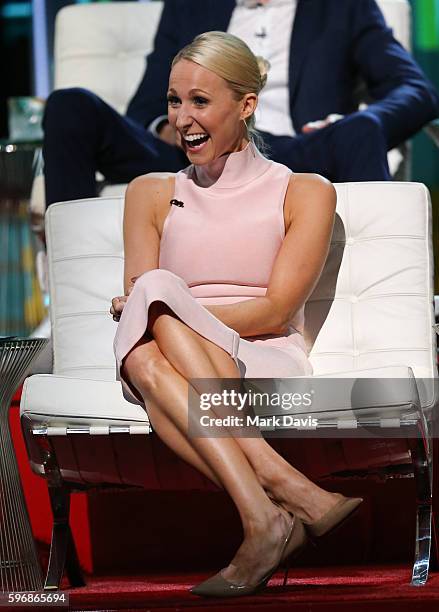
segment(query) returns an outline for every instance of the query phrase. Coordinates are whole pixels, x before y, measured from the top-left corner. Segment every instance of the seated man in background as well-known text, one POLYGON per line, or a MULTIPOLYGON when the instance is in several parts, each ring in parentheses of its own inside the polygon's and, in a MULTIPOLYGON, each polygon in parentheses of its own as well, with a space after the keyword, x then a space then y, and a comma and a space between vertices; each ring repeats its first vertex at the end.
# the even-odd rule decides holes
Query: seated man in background
POLYGON ((166 96, 170 64, 176 53, 199 33, 211 30, 227 31, 243 39, 256 55, 261 55, 271 63, 266 89, 260 97, 255 126, 261 131, 271 158, 298 172, 316 172, 335 182, 390 179, 386 151, 406 140, 439 114, 439 97, 413 59, 394 38, 374 0, 177 0, 166 0, 155 42, 154 50, 148 58, 147 69, 128 107, 126 116, 122 116, 91 92, 79 88, 56 90, 48 98, 44 122, 44 153, 47 204, 63 200, 96 196, 95 172, 100 171, 109 183, 124 183, 141 174, 153 171, 178 171, 189 163, 175 143, 175 134, 166 119, 167 105, 166 96), (358 111, 359 83, 366 87, 369 104, 366 110, 358 111))

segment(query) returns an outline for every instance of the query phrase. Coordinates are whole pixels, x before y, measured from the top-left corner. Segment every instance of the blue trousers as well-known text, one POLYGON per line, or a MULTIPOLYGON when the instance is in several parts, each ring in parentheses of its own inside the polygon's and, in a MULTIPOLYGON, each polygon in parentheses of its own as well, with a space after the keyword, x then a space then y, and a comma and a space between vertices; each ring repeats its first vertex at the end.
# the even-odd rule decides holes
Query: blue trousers
MULTIPOLYGON (((140 124, 126 116, 121 115, 93 93, 84 89, 72 88, 54 91, 48 98, 43 124, 44 130, 43 152, 45 165, 46 199, 48 205, 57 201, 92 197, 97 195, 95 174, 98 170, 109 183, 126 183, 141 174, 159 171, 175 172, 188 165, 187 159, 181 150, 156 138, 140 124)), ((268 156, 298 172, 316 172, 335 182, 381 180, 390 180, 387 162, 387 144, 379 122, 373 115, 364 111, 349 115, 336 123, 310 134, 300 134, 294 137, 276 136, 265 133, 261 134, 269 147, 268 156)))

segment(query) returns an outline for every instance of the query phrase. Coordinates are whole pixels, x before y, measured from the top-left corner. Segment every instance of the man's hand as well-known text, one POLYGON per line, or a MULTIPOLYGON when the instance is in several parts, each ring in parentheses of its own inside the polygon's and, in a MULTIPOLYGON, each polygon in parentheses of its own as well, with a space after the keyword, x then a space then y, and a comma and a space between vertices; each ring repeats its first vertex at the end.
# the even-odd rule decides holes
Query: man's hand
POLYGON ((127 295, 121 296, 117 296, 112 299, 112 305, 110 308, 110 313, 113 317, 114 321, 119 322, 123 309, 132 290, 135 282, 138 277, 133 277, 131 280, 133 284, 127 291, 127 295))
POLYGON ((329 115, 325 119, 309 122, 302 127, 302 132, 306 134, 307 133, 311 133, 315 131, 326 127, 338 121, 344 117, 344 115, 334 113, 329 115))
POLYGON ((168 122, 164 122, 158 131, 158 137, 163 141, 170 145, 175 146, 176 144, 176 131, 168 122))

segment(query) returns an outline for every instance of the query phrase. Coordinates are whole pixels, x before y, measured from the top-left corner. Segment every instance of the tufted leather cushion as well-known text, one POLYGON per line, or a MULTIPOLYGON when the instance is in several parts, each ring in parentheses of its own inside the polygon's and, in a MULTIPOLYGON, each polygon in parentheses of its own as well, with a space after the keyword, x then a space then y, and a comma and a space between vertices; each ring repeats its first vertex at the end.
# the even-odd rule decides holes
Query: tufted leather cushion
POLYGON ((57 15, 54 57, 55 73, 55 89, 80 86, 95 92, 104 100, 123 114, 138 85, 145 68, 145 56, 152 51, 154 38, 163 7, 163 2, 113 2, 108 4, 74 5, 63 8, 57 15))
POLYGON ((434 377, 435 334, 433 328, 433 265, 429 242, 431 206, 428 192, 424 185, 415 183, 371 183, 338 183, 337 216, 330 255, 321 279, 306 307, 306 331, 308 342, 313 344, 311 355, 315 374, 377 367, 388 365, 409 365, 417 377, 434 377))

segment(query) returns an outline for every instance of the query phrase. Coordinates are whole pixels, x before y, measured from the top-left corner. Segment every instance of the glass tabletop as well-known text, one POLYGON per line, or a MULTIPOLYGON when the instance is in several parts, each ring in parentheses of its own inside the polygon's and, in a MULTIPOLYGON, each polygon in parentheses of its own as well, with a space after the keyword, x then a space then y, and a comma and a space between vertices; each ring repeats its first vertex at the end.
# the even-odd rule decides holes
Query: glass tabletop
POLYGON ((33 151, 38 148, 42 146, 42 140, 28 141, 15 141, 11 139, 0 139, 0 152, 11 153, 21 151, 33 151))
POLYGON ((21 343, 33 342, 35 341, 40 343, 44 341, 48 342, 48 338, 32 337, 28 337, 12 336, 14 335, 8 336, 3 336, 5 335, 1 336, 0 337, 0 346, 3 344, 10 342, 23 342, 21 343))
POLYGON ((30 198, 34 177, 41 172, 42 164, 41 143, 35 142, 15 142, 7 140, 8 141, 0 141, 0 199, 11 201, 12 200, 18 201, 30 198))

